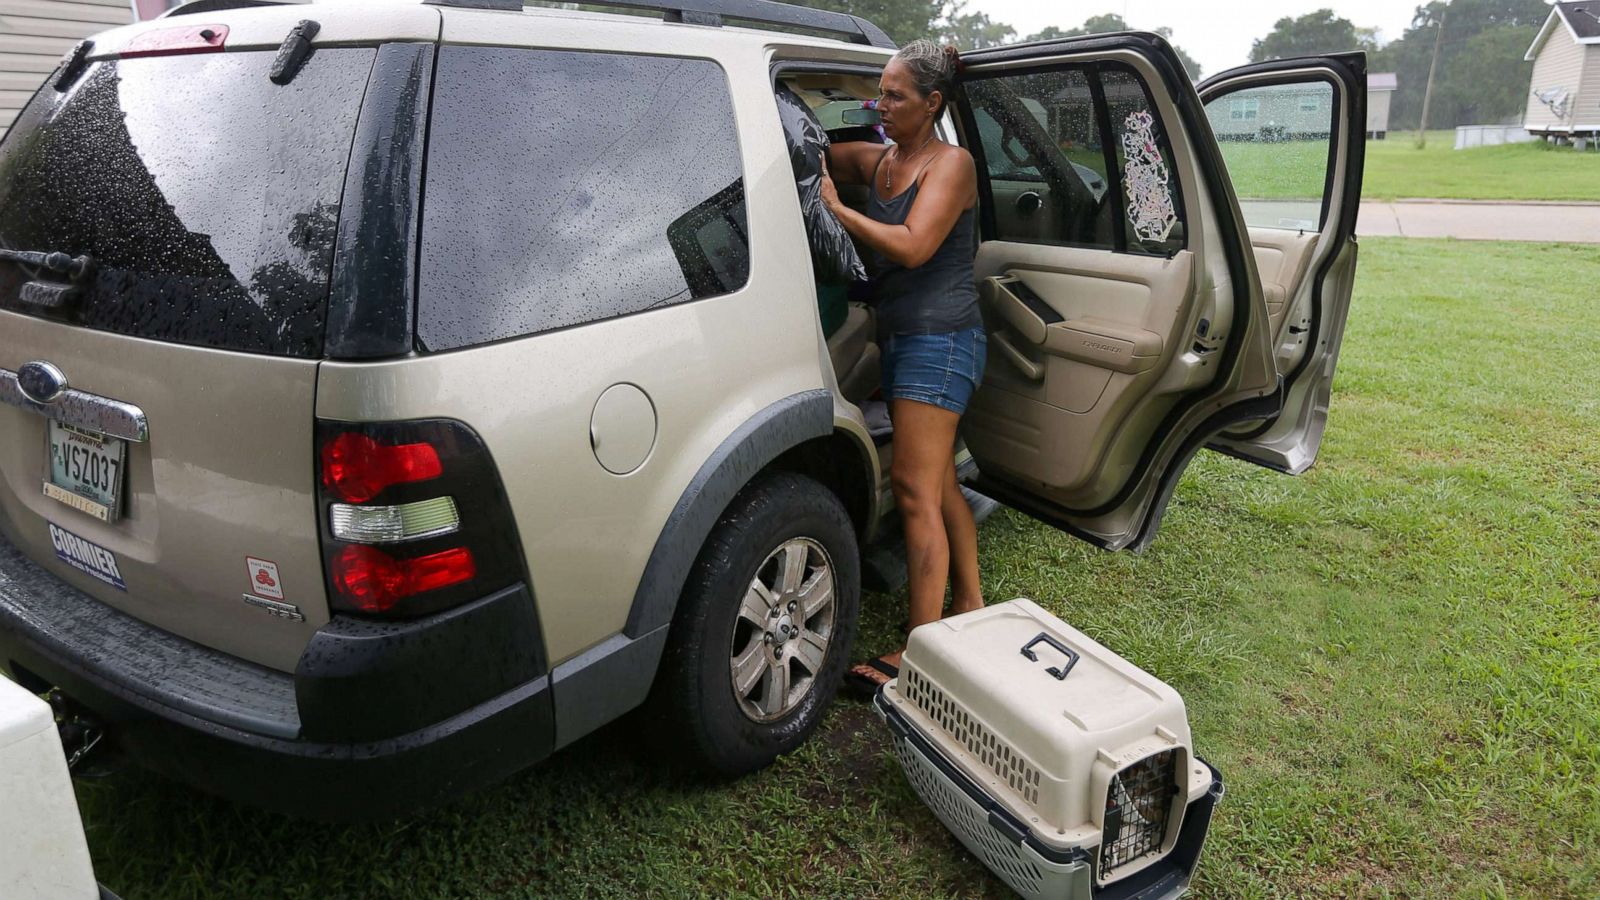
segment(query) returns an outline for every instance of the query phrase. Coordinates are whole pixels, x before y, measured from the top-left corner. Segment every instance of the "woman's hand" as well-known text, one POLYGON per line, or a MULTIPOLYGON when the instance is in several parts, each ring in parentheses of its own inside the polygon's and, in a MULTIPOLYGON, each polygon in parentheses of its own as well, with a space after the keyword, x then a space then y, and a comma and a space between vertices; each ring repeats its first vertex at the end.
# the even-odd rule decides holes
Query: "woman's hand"
POLYGON ((821 198, 826 208, 837 216, 841 204, 836 187, 829 173, 825 158, 822 163, 822 169, 820 189, 821 198))

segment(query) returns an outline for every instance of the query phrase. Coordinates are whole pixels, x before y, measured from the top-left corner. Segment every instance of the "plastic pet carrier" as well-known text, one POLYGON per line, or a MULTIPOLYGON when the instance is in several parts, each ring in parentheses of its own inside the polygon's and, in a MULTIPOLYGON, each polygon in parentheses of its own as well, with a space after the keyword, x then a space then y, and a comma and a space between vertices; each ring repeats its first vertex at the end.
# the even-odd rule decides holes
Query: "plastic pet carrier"
POLYGON ((1183 700, 1175 691, 1026 599, 1018 599, 914 629, 897 677, 878 692, 874 706, 893 732, 895 751, 915 792, 974 855, 1020 895, 1041 898, 1148 898, 1176 896, 1186 891, 1224 785, 1218 772, 1194 754, 1183 700))

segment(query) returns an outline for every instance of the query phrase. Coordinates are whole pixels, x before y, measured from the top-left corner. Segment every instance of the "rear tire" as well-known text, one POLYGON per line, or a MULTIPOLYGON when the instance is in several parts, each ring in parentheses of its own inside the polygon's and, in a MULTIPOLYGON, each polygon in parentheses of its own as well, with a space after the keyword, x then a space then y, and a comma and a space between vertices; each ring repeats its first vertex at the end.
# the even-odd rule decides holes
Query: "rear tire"
POLYGON ((715 525, 691 571, 678 605, 651 702, 658 722, 691 761, 720 774, 737 775, 758 769, 800 746, 818 724, 837 691, 855 636, 860 596, 859 553, 853 525, 838 496, 816 481, 790 472, 761 476, 739 493, 715 525))

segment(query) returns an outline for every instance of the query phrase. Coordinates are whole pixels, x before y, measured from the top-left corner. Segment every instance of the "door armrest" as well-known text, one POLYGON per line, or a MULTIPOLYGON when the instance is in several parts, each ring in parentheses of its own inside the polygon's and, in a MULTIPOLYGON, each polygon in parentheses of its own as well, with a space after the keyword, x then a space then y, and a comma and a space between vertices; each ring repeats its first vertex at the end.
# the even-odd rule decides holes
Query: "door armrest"
POLYGON ((1141 328, 1094 317, 1081 317, 1046 326, 1043 348, 1046 352, 1129 374, 1137 374, 1153 368, 1160 359, 1163 343, 1161 335, 1141 328))
POLYGON ((1090 315, 1065 320, 1061 314, 1014 276, 986 278, 985 293, 1000 318, 1015 331, 1020 339, 1050 354, 1129 374, 1145 372, 1154 367, 1162 354, 1163 340, 1162 335, 1134 326, 1090 315))

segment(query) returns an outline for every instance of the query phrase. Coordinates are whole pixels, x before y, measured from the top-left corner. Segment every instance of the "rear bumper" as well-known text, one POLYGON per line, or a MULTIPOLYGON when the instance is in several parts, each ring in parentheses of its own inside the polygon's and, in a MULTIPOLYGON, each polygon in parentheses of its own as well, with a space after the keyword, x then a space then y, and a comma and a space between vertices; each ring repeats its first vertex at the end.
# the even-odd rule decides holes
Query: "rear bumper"
POLYGON ((87 596, 31 562, 0 536, 0 663, 20 684, 37 689, 54 685, 101 718, 114 744, 136 763, 217 795, 290 814, 336 820, 382 819, 436 803, 504 777, 548 755, 554 743, 554 716, 531 597, 520 585, 428 619, 392 625, 336 619, 316 634, 293 676, 208 649, 134 619, 87 596))

